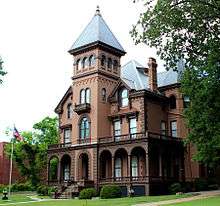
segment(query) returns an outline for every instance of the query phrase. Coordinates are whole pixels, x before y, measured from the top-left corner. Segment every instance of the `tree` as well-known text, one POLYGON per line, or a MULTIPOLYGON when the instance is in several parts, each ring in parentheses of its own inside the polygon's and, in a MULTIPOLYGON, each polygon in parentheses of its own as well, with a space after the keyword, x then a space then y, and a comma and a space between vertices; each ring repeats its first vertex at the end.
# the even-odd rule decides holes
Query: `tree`
MULTIPOLYGON (((43 170, 46 169, 47 161, 47 148, 49 144, 53 144, 58 143, 58 121, 57 117, 53 118, 47 117, 41 121, 33 125, 34 131, 25 131, 20 134, 24 137, 24 141, 20 142, 16 141, 14 145, 14 154, 13 156, 15 161, 22 176, 23 176, 35 186, 38 184, 41 179, 43 170)), ((7 147, 8 155, 10 155, 10 145, 7 147)))
POLYGON ((145 12, 141 14, 139 20, 132 30, 131 34, 136 43, 143 42, 152 47, 156 47, 158 56, 166 62, 165 65, 167 69, 172 68, 177 69, 177 64, 179 60, 183 60, 185 64, 185 68, 181 82, 181 88, 184 95, 189 97, 191 104, 185 112, 186 121, 190 131, 188 137, 188 141, 192 142, 197 148, 196 160, 209 166, 213 166, 219 163, 220 159, 220 80, 220 5, 220 1, 216 0, 144 0, 145 12))
POLYGON ((8 73, 4 71, 3 68, 3 62, 1 56, 0 58, 0 84, 2 84, 3 80, 1 78, 2 77, 8 73))

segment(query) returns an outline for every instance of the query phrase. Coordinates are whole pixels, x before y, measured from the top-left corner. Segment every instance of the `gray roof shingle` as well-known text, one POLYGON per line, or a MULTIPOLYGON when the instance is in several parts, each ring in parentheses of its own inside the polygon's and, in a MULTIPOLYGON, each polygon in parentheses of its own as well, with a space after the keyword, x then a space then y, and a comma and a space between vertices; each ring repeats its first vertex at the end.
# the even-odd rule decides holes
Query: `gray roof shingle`
POLYGON ((117 49, 123 52, 125 52, 123 48, 114 35, 102 17, 99 11, 98 9, 98 11, 80 35, 76 41, 75 41, 70 50, 73 50, 87 45, 98 41, 104 43, 117 49))
MULTIPOLYGON (((121 77, 124 82, 132 89, 139 90, 145 89, 149 89, 149 86, 148 81, 149 77, 145 74, 144 73, 144 69, 145 67, 141 65, 141 64, 134 60, 131 60, 121 68, 121 77)), ((172 69, 170 69, 170 70, 162 72, 157 73, 158 88, 159 87, 161 87, 177 83, 179 82, 179 76, 178 72, 177 72, 172 69)))

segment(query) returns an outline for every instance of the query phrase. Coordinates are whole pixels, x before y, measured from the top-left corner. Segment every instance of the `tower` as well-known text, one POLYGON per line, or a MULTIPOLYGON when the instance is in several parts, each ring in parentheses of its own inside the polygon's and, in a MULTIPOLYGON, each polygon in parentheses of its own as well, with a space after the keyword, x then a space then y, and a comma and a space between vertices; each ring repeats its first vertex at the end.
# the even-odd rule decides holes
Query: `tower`
POLYGON ((107 100, 108 96, 112 91, 120 78, 120 58, 126 53, 114 35, 111 31, 102 17, 98 6, 96 12, 92 19, 74 43, 69 51, 69 52, 73 57, 74 61, 73 72, 73 78, 72 76, 73 84, 72 86, 73 90, 73 97, 74 111, 78 114, 73 116, 72 134, 73 140, 72 138, 73 143, 83 143, 88 141, 93 142, 97 142, 97 138, 110 135, 110 130, 111 124, 108 119, 108 115, 110 112, 110 105, 107 100))

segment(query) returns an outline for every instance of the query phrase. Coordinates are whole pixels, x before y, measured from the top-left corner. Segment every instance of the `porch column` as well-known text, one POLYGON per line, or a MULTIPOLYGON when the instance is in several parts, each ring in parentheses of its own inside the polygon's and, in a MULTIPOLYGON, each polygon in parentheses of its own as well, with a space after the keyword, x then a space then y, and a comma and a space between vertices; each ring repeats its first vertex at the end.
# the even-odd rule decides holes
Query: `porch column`
POLYGON ((58 165, 57 178, 59 184, 61 181, 61 160, 58 161, 58 165))
POLYGON ((132 179, 132 175, 131 166, 131 155, 128 155, 127 169, 127 174, 131 182, 132 179))
POLYGON ((149 178, 150 173, 149 169, 150 171, 149 164, 149 159, 148 150, 146 153, 146 162, 145 171, 146 169, 145 173, 147 174, 144 174, 148 177, 146 177, 147 183, 145 185, 145 195, 149 195, 150 194, 150 190, 149 192, 150 189, 149 187, 150 181, 150 176, 149 178))
POLYGON ((112 156, 112 181, 114 181, 115 174, 114 173, 115 163, 114 156, 112 156))
POLYGON ((160 151, 159 156, 159 177, 162 177, 163 176, 162 172, 163 174, 162 169, 162 155, 160 151))

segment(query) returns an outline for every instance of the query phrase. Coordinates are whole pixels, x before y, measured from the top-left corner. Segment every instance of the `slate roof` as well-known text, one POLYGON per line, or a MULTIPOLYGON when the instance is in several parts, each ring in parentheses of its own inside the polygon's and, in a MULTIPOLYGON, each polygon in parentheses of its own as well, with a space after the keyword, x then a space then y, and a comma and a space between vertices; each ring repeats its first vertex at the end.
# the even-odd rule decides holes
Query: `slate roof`
MULTIPOLYGON (((121 77, 124 82, 132 89, 139 90, 145 89, 149 89, 149 86, 148 81, 149 77, 145 74, 144 73, 144 69, 147 67, 145 67, 136 61, 135 60, 131 60, 121 68, 121 77)), ((168 71, 166 71, 157 73, 157 79, 158 87, 161 87, 174 84, 179 82, 180 73, 171 69, 168 71)), ((181 65, 179 65, 178 70, 178 71, 182 71, 181 65)))
POLYGON ((70 51, 87 45, 96 42, 101 42, 106 44, 119 50, 123 52, 125 52, 123 48, 114 35, 102 17, 100 13, 99 8, 97 8, 95 16, 92 19, 83 31, 78 38, 74 43, 71 48, 70 51))

